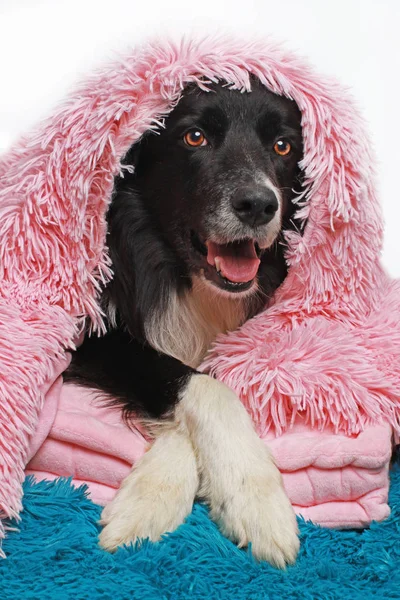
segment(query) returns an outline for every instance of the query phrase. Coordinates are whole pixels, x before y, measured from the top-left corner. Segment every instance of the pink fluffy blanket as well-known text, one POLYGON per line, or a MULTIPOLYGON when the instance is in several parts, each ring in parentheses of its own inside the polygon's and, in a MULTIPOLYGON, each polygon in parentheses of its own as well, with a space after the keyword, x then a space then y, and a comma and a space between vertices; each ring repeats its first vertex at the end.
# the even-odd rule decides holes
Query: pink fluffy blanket
POLYGON ((106 231, 105 213, 111 198, 114 177, 120 172, 122 159, 132 144, 148 129, 157 128, 179 99, 184 87, 193 82, 203 87, 219 78, 242 90, 250 90, 249 72, 254 74, 273 92, 293 98, 301 109, 304 144, 304 194, 298 198, 298 217, 305 227, 286 236, 288 276, 264 311, 237 331, 220 337, 202 367, 235 389, 249 411, 261 436, 271 431, 281 434, 300 422, 316 429, 355 436, 379 423, 400 430, 400 285, 386 276, 379 262, 382 239, 382 220, 375 193, 374 160, 363 123, 349 94, 336 82, 316 74, 307 63, 268 40, 207 39, 200 41, 167 42, 145 45, 90 76, 45 123, 19 141, 0 162, 0 517, 18 516, 21 509, 22 481, 46 396, 66 364, 66 349, 72 347, 88 318, 96 332, 103 332, 103 317, 99 302, 100 290, 112 275, 105 241, 106 231))

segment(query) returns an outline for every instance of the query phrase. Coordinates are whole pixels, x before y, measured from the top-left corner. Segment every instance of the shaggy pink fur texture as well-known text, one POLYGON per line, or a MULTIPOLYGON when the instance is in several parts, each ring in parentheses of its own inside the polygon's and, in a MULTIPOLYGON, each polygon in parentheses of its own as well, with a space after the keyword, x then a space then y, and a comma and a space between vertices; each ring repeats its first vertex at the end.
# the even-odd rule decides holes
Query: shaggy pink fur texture
POLYGON ((205 88, 208 81, 223 79, 241 90, 249 90, 249 73, 254 73, 272 91, 295 99, 303 115, 305 192, 298 200, 299 216, 308 220, 303 236, 295 232, 287 236, 287 257, 290 273, 266 311, 232 334, 220 338, 204 367, 238 391, 262 433, 273 425, 281 432, 300 414, 319 428, 331 422, 337 430, 355 434, 371 421, 388 420, 399 430, 400 378, 400 285, 389 280, 379 264, 382 236, 382 223, 374 185, 374 161, 361 119, 348 93, 334 81, 316 75, 307 63, 269 41, 248 42, 235 39, 151 43, 92 75, 43 125, 20 141, 0 162, 0 396, 0 440, 1 456, 0 517, 17 516, 21 508, 21 487, 30 434, 34 433, 46 391, 64 366, 65 348, 72 345, 88 315, 95 331, 103 331, 103 317, 98 302, 99 291, 112 274, 105 244, 105 216, 115 176, 121 171, 120 161, 132 143, 150 128, 157 128, 179 99, 183 87, 191 81, 205 88))

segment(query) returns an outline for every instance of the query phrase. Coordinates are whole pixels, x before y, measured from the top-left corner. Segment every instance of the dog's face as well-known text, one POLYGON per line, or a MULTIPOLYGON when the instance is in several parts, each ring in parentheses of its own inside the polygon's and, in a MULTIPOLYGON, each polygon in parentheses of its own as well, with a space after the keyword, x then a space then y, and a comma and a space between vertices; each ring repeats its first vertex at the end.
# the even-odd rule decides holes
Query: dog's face
POLYGON ((149 132, 134 150, 135 184, 146 207, 164 239, 185 264, 190 275, 199 276, 226 293, 242 293, 257 289, 257 276, 262 252, 273 244, 281 230, 283 219, 294 210, 290 202, 299 172, 298 162, 302 157, 301 115, 294 102, 271 93, 259 82, 254 79, 251 92, 242 93, 217 84, 210 86, 211 91, 206 92, 192 86, 187 89, 178 104, 166 119, 165 126, 157 135, 149 132))

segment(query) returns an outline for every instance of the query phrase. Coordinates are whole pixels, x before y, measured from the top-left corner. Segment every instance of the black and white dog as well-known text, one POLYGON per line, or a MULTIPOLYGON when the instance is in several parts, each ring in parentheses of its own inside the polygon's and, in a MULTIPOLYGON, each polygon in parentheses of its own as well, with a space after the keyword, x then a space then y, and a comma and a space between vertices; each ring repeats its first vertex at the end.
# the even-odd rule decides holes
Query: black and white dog
POLYGON ((149 132, 128 153, 124 162, 132 167, 116 180, 114 194, 108 216, 108 243, 115 276, 102 295, 109 320, 109 331, 103 338, 88 337, 75 354, 67 378, 84 385, 95 387, 116 398, 127 418, 131 415, 162 422, 153 445, 128 476, 113 501, 103 511, 100 544, 109 551, 143 536, 155 540, 164 532, 174 530, 190 512, 195 496, 207 501, 211 515, 224 533, 242 546, 251 542, 254 555, 281 567, 295 559, 299 544, 294 513, 282 487, 281 478, 265 445, 258 439, 246 412, 236 395, 227 386, 196 370, 217 334, 232 330, 262 309, 288 272, 283 255, 282 231, 294 226, 294 194, 301 189, 299 163, 302 156, 301 114, 294 102, 273 94, 253 77, 251 92, 240 93, 221 84, 211 84, 209 93, 190 85, 158 134, 149 132))

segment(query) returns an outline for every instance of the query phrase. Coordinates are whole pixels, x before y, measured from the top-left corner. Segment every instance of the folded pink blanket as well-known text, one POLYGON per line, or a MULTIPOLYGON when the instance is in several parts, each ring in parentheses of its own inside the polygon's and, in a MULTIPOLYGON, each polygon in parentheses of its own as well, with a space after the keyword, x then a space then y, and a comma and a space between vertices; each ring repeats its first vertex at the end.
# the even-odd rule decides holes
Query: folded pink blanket
MULTIPOLYGON (((368 525, 372 521, 385 519, 391 513, 387 503, 388 491, 388 469, 391 452, 391 427, 387 425, 369 426, 364 432, 350 437, 343 434, 334 434, 332 430, 312 430, 308 425, 297 423, 283 435, 276 437, 270 431, 265 438, 283 475, 285 487, 297 513, 319 524, 330 527, 360 527, 368 525)), ((93 500, 102 505, 110 501, 132 465, 144 452, 148 443, 145 432, 138 426, 130 429, 123 423, 119 410, 102 407, 98 394, 72 385, 63 385, 60 377, 56 386, 59 392, 48 396, 41 418, 38 430, 31 441, 31 457, 26 474, 34 474, 37 479, 52 479, 58 476, 72 476, 75 484, 87 483, 93 500)))

